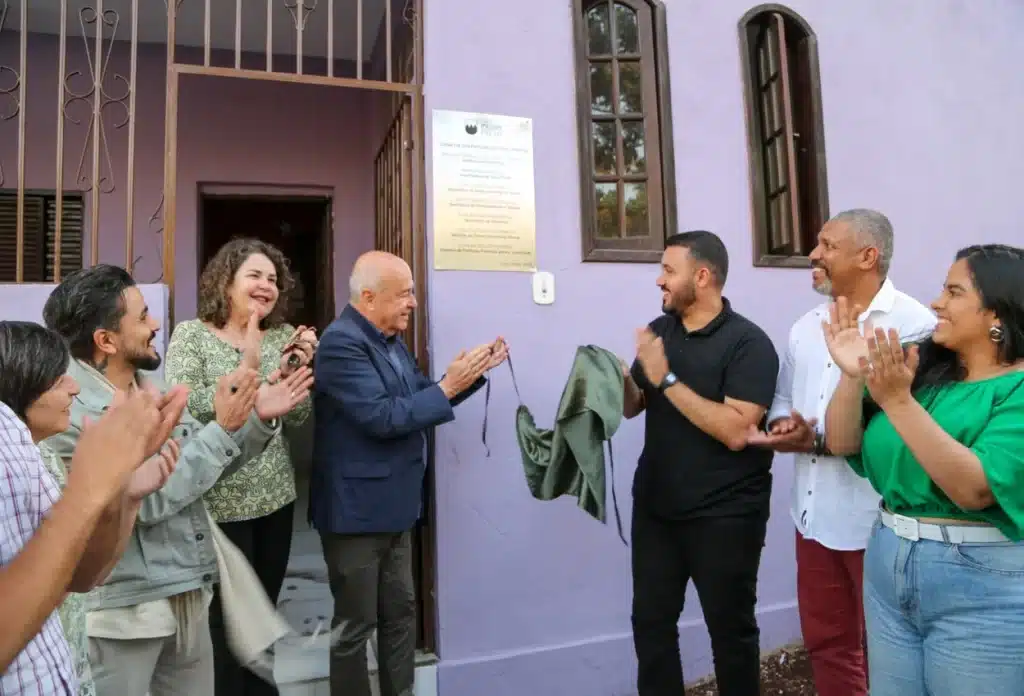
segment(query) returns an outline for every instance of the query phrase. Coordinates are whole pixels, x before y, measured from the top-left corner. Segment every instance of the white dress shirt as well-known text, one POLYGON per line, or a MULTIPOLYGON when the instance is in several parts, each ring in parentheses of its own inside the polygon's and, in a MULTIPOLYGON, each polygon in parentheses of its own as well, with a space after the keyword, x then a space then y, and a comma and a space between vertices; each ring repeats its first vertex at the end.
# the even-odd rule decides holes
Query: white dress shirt
MULTIPOLYGON (((866 547, 873 523, 877 516, 880 497, 865 478, 858 476, 842 457, 819 456, 814 454, 796 454, 791 513, 798 531, 805 537, 833 550, 862 550, 866 547)), ((841 375, 841 370, 834 365, 825 342, 821 323, 829 319, 829 302, 825 302, 801 317, 791 329, 785 358, 781 365, 775 397, 768 416, 768 422, 788 416, 794 409, 805 418, 818 418, 818 431, 823 431, 827 407, 841 375)), ((887 279, 868 307, 857 319, 861 325, 870 317, 875 328, 896 328, 902 340, 921 340, 934 329, 936 318, 930 309, 900 291, 887 279)))

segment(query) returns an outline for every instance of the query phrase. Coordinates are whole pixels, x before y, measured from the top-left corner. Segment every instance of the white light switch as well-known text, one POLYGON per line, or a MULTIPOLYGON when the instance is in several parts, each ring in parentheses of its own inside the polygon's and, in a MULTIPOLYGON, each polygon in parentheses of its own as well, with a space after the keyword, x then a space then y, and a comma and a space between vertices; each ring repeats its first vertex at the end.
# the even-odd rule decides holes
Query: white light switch
POLYGON ((542 305, 549 305, 553 303, 555 298, 554 292, 554 278, 553 274, 549 272, 538 271, 533 274, 532 280, 533 298, 536 303, 542 305))

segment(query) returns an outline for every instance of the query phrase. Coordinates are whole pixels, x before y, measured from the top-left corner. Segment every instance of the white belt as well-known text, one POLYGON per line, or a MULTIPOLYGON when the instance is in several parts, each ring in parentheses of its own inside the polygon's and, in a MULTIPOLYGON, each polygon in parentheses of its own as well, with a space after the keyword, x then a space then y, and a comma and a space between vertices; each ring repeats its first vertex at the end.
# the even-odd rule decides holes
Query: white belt
POLYGON ((1008 543, 1012 541, 994 527, 986 525, 966 525, 942 524, 923 522, 914 518, 892 513, 884 509, 880 509, 880 518, 883 525, 893 530, 896 535, 909 541, 928 540, 952 544, 971 544, 1008 543))

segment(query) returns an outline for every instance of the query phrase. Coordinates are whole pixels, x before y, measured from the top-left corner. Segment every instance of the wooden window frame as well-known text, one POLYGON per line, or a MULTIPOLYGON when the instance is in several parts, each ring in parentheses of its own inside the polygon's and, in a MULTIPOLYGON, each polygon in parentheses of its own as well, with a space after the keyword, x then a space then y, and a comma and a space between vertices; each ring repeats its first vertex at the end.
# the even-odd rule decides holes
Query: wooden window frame
MULTIPOLYGON (((609 239, 598 238, 594 186, 602 177, 595 176, 590 87, 590 61, 586 13, 595 5, 608 0, 572 0, 575 57, 578 147, 580 174, 582 258, 584 262, 660 263, 665 238, 675 231, 677 215, 667 32, 665 6, 658 0, 614 0, 612 8, 616 2, 631 7, 637 12, 641 39, 640 59, 645 96, 654 93, 654 103, 646 103, 643 110, 645 126, 645 153, 647 162, 648 218, 652 234, 645 237, 609 239), (652 143, 649 135, 656 133, 656 141, 652 143), (649 124, 647 119, 656 119, 656 124, 649 124)), ((617 134, 617 158, 621 158, 621 135, 617 134)), ((620 217, 624 203, 619 196, 620 217)))
MULTIPOLYGON (((24 279, 19 283, 15 280, 0 280, 0 285, 53 283, 53 250, 48 247, 48 233, 50 229, 51 206, 57 197, 57 191, 45 189, 27 189, 24 193, 26 216, 26 223, 33 203, 39 206, 37 225, 33 227, 38 230, 36 238, 28 236, 24 237, 24 279)), ((84 266, 85 252, 85 228, 84 221, 86 209, 85 195, 78 191, 67 191, 62 196, 64 207, 61 214, 66 217, 69 203, 78 205, 80 220, 78 234, 78 262, 75 268, 66 267, 67 250, 62 251, 62 276, 84 266)), ((16 201, 17 191, 12 189, 0 189, 0 194, 4 199, 16 201)), ((62 235, 62 245, 67 244, 68 237, 62 235)), ((26 233, 32 229, 26 224, 26 233)), ((67 220, 63 226, 66 231, 67 220)))
POLYGON ((826 156, 817 39, 809 24, 799 15, 785 5, 770 3, 751 8, 740 20, 738 26, 747 135, 752 222, 753 265, 757 267, 809 268, 808 255, 815 246, 812 242, 829 215, 826 156), (787 69, 780 69, 776 80, 782 101, 775 109, 782 122, 775 137, 782 140, 783 156, 787 162, 779 166, 786 172, 786 180, 774 191, 768 191, 770 177, 767 173, 765 153, 772 136, 764 136, 761 102, 761 75, 754 75, 755 67, 760 65, 755 54, 761 22, 772 21, 778 39, 780 59, 786 63, 787 69), (784 211, 780 211, 779 219, 784 220, 792 253, 774 253, 769 238, 772 234, 769 205, 773 193, 786 196, 784 211), (803 37, 803 56, 790 55, 786 31, 798 31, 803 37), (810 148, 798 150, 796 145, 801 131, 810 130, 810 148), (793 101, 794 90, 800 90, 801 98, 793 101))

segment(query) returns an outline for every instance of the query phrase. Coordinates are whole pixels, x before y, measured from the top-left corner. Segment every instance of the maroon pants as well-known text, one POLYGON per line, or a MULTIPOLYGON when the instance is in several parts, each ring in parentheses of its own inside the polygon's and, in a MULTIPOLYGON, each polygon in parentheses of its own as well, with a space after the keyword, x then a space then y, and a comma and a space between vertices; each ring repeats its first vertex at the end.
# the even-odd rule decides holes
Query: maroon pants
POLYGON ((810 657, 818 696, 867 696, 864 616, 862 592, 864 551, 837 551, 805 538, 797 531, 796 538, 797 581, 799 612, 804 643, 810 657))

